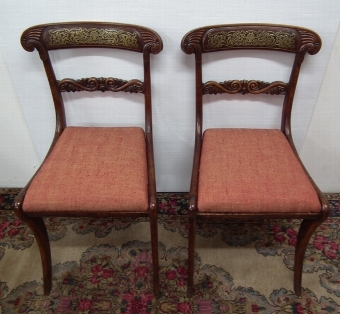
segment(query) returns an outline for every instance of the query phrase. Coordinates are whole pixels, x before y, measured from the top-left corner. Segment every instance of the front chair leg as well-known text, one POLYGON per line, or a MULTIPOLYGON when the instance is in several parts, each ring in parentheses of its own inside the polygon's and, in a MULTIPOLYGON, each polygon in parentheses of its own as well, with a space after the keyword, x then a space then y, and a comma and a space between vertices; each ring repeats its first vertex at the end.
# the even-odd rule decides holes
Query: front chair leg
POLYGON ((17 216, 26 223, 33 233, 38 244, 40 252, 42 264, 43 272, 43 277, 44 295, 49 295, 52 287, 52 274, 51 253, 49 239, 46 227, 43 218, 39 217, 30 217, 24 216, 16 212, 17 216))
POLYGON ((157 213, 153 212, 150 216, 151 241, 152 251, 153 276, 153 285, 154 295, 157 299, 159 296, 160 289, 159 286, 159 266, 158 245, 158 230, 157 217, 157 213))
POLYGON ((301 296, 302 275, 303 265, 306 250, 308 246, 310 239, 314 232, 319 226, 323 222, 319 220, 312 220, 304 219, 301 223, 297 238, 295 253, 294 266, 294 291, 297 296, 301 296))
POLYGON ((190 212, 189 210, 189 224, 188 245, 188 277, 187 292, 187 296, 190 297, 193 295, 193 282, 194 270, 195 252, 195 248, 196 226, 196 215, 195 211, 191 210, 190 212))

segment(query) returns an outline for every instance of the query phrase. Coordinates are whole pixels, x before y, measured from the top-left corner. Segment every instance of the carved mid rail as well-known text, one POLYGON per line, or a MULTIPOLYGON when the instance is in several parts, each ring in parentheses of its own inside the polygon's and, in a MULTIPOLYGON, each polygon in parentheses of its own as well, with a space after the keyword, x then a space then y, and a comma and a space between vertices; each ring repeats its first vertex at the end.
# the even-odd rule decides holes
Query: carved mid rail
POLYGON ((58 81, 57 82, 58 87, 60 92, 73 92, 86 91, 90 92, 99 91, 105 92, 106 91, 119 92, 121 91, 133 93, 144 93, 144 83, 139 80, 135 79, 128 81, 116 78, 108 77, 110 78, 99 77, 101 78, 90 77, 92 78, 84 78, 76 80, 70 79, 69 78, 58 81))
POLYGON ((210 81, 203 83, 202 90, 203 95, 208 94, 223 94, 221 93, 235 94, 240 93, 244 95, 248 93, 253 94, 260 94, 281 95, 285 95, 288 90, 288 84, 280 81, 276 81, 271 83, 255 80, 230 80, 222 82, 210 81))

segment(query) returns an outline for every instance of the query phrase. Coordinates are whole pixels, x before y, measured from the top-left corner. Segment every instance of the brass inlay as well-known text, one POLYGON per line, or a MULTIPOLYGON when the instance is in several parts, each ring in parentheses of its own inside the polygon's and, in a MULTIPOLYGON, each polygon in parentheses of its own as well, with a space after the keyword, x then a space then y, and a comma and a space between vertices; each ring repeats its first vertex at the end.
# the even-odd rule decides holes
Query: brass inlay
POLYGON ((287 49, 294 49, 295 45, 295 33, 278 32, 261 30, 243 30, 239 31, 223 31, 213 34, 209 34, 208 45, 208 49, 213 49, 225 47, 246 47, 250 46, 255 47, 275 47, 287 49))
POLYGON ((52 30, 49 31, 50 39, 49 45, 53 46, 61 46, 70 44, 73 45, 100 44, 114 46, 122 46, 132 48, 138 48, 137 38, 137 34, 128 32, 121 30, 112 30, 96 28, 78 28, 68 29, 64 28, 65 29, 52 30))

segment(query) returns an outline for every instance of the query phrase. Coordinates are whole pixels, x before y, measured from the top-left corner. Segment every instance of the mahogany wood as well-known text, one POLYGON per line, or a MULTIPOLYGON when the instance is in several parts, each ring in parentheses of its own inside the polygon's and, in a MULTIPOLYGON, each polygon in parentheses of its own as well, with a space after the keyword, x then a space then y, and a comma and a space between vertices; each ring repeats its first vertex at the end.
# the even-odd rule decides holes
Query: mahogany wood
POLYGON ((284 25, 266 24, 233 24, 229 25, 220 25, 206 26, 189 31, 182 39, 181 46, 184 53, 195 55, 196 107, 195 144, 191 183, 189 197, 189 208, 188 217, 189 221, 188 292, 189 297, 193 294, 194 288, 193 284, 196 228, 197 219, 268 219, 272 218, 279 219, 303 219, 299 230, 296 248, 294 267, 294 286, 295 292, 299 297, 301 293, 302 269, 305 252, 311 236, 316 229, 328 216, 330 209, 330 205, 309 175, 301 162, 293 142, 291 131, 291 116, 292 106, 300 69, 306 53, 312 55, 317 53, 321 47, 321 38, 314 32, 304 28, 284 25), (238 93, 254 95, 262 93, 267 93, 273 95, 284 95, 281 123, 281 130, 286 137, 297 159, 303 167, 318 195, 320 203, 320 213, 278 213, 274 212, 265 214, 249 211, 249 213, 232 213, 228 212, 218 213, 200 213, 197 204, 199 181, 199 171, 202 145, 203 101, 203 94, 216 94, 223 93, 231 94, 238 93), (218 83, 214 81, 202 82, 202 54, 217 51, 237 50, 235 49, 283 51, 296 54, 288 83, 278 81, 269 83, 255 80, 249 81, 232 80, 218 83), (253 36, 250 42, 245 39, 249 34, 253 36))
MULTIPOLYGON (((55 145, 66 126, 66 120, 62 92, 89 91, 111 91, 116 92, 121 91, 133 93, 143 93, 145 102, 145 142, 147 155, 149 211, 145 213, 116 211, 108 212, 102 212, 90 211, 86 212, 86 217, 115 217, 122 218, 127 217, 148 216, 150 220, 150 229, 152 250, 154 295, 159 296, 159 275, 157 217, 157 206, 155 172, 152 132, 151 74, 150 69, 150 54, 158 54, 163 48, 162 40, 156 32, 148 28, 136 25, 98 22, 71 22, 47 24, 34 26, 24 31, 21 37, 21 43, 24 49, 31 52, 37 50, 43 63, 52 94, 56 116, 56 122, 55 135, 46 157, 51 153, 55 145), (104 78, 68 79, 56 80, 52 64, 49 55, 49 50, 76 48, 83 48, 85 47, 121 49, 143 54, 144 82, 135 79, 127 81, 115 78, 104 78)), ((85 213, 61 211, 57 212, 46 212, 35 214, 24 212, 22 207, 26 193, 34 177, 31 180, 18 196, 15 201, 15 212, 18 217, 28 224, 35 236, 39 245, 43 268, 44 294, 49 295, 52 285, 52 272, 50 247, 47 230, 42 217, 54 216, 59 217, 82 217, 85 213)), ((35 175, 39 172, 39 168, 35 175)))

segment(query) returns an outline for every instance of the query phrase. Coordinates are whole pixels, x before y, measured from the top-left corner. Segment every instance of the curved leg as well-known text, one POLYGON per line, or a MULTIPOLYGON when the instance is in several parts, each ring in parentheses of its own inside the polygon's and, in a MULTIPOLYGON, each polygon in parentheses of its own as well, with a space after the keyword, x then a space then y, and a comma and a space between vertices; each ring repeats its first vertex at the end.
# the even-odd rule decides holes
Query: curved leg
POLYGON ((190 209, 189 214, 189 225, 188 246, 188 276, 187 293, 188 297, 191 297, 193 293, 193 284, 194 268, 195 248, 196 226, 196 212, 190 209))
POLYGON ((297 296, 301 296, 302 274, 305 252, 308 246, 311 237, 316 229, 321 225, 323 221, 317 220, 303 220, 301 223, 297 238, 297 242, 295 251, 294 266, 294 291, 297 296))
POLYGON ((153 274, 153 283, 154 295, 156 298, 159 297, 159 267, 158 246, 158 231, 157 216, 157 212, 153 211, 153 212, 150 216, 151 241, 152 251, 153 274))
POLYGON ((32 231, 38 244, 40 252, 42 264, 43 272, 43 277, 44 295, 49 295, 52 287, 52 274, 51 253, 49 239, 46 227, 42 217, 28 217, 22 214, 15 211, 18 217, 25 222, 32 231))

